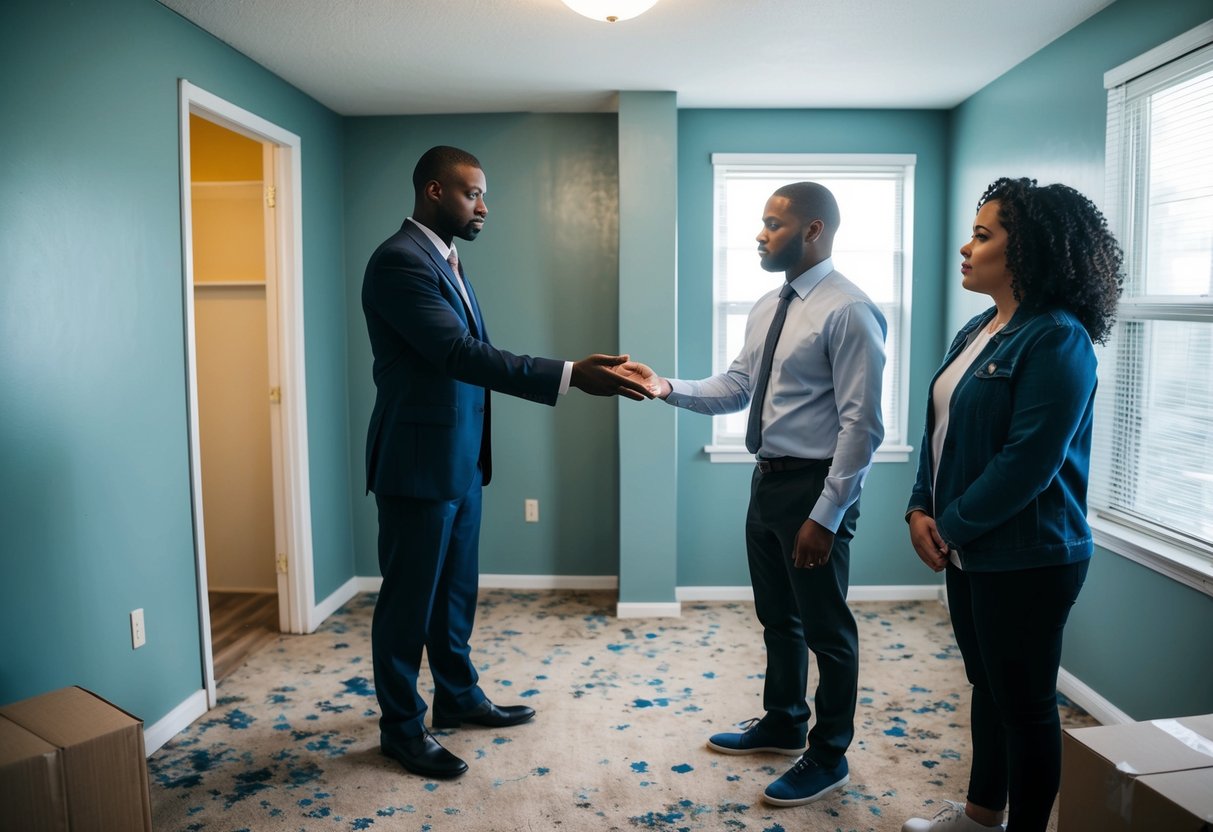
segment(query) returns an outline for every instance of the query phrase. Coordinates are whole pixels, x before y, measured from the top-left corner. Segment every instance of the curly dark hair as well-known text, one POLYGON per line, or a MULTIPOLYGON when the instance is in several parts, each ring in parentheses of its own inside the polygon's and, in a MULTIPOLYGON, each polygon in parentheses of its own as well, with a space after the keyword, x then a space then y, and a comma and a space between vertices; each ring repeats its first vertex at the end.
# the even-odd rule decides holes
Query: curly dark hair
POLYGON ((1121 247, 1110 232, 1103 214, 1086 196, 1062 184, 1038 186, 1034 178, 1001 178, 991 184, 978 202, 978 210, 988 202, 997 201, 999 220, 1008 233, 1006 256, 1015 298, 1028 312, 1060 307, 1069 310, 1078 318, 1094 342, 1104 343, 1112 328, 1123 283, 1121 247))

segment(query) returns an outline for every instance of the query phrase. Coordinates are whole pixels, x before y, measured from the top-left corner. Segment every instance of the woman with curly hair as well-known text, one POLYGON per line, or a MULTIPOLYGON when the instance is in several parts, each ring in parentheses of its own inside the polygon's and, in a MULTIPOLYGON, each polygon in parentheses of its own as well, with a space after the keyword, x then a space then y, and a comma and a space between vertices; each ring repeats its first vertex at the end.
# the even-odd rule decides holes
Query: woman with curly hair
POLYGON ((945 573, 951 620, 973 690, 971 708, 972 762, 966 803, 947 801, 933 820, 911 819, 902 832, 953 832, 1005 828, 1011 832, 1045 831, 1060 782, 1061 735, 1055 692, 1064 624, 1085 578, 1093 547, 1086 506, 1096 373, 1093 342, 1103 342, 1111 328, 1122 282, 1120 249, 1099 210, 1082 194, 1064 185, 1037 186, 1034 179, 995 180, 980 199, 971 240, 960 249, 963 287, 990 296, 994 305, 961 328, 932 382, 918 473, 906 515, 913 547, 926 566, 945 573), (1009 824, 1002 823, 1009 802, 1009 824))

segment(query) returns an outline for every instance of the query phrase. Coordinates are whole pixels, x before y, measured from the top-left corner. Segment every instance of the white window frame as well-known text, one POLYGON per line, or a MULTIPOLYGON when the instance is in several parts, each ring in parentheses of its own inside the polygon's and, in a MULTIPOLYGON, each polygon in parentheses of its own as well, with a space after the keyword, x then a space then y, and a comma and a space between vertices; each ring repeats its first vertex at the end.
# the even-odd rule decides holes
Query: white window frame
MULTIPOLYGON (((1108 116, 1106 164, 1108 217, 1110 225, 1126 252, 1126 262, 1135 255, 1134 233, 1143 229, 1133 228, 1131 205, 1127 204, 1129 189, 1124 178, 1134 175, 1132 154, 1126 144, 1125 131, 1121 128, 1128 84, 1213 43, 1213 21, 1209 21, 1105 73, 1104 85, 1108 92, 1108 116)), ((1091 505, 1090 522, 1096 544, 1209 595, 1213 595, 1213 544, 1166 533, 1098 505, 1091 505)), ((1176 320, 1213 323, 1213 299, 1186 299, 1178 303, 1172 298, 1133 296, 1120 301, 1119 319, 1176 320)), ((1101 431, 1115 429, 1097 419, 1095 427, 1097 443, 1101 431)), ((1115 356, 1105 353, 1100 355, 1103 362, 1115 362, 1115 356)), ((1100 396, 1112 394, 1101 387, 1100 396)))
MULTIPOLYGON (((807 168, 837 168, 840 173, 848 169, 858 172, 901 167, 903 189, 901 298, 896 322, 890 321, 898 337, 895 347, 898 351, 898 380, 900 394, 895 417, 898 421, 897 432, 903 442, 896 444, 886 442, 879 447, 873 457, 873 463, 908 462, 913 449, 908 443, 908 417, 911 309, 913 258, 913 222, 915 154, 794 154, 772 153, 759 154, 713 153, 710 158, 714 169, 713 200, 714 204, 726 171, 747 167, 766 170, 788 168, 789 182, 806 179, 797 171, 807 168)), ((718 442, 717 425, 721 417, 713 417, 713 440, 704 450, 712 463, 754 463, 754 457, 742 446, 718 442)), ((716 287, 720 284, 715 271, 720 268, 718 235, 721 227, 718 205, 714 205, 713 261, 713 374, 724 370, 714 364, 724 333, 720 332, 716 287)), ((756 227, 762 206, 755 206, 756 227)), ((845 262, 840 270, 846 272, 845 262)))

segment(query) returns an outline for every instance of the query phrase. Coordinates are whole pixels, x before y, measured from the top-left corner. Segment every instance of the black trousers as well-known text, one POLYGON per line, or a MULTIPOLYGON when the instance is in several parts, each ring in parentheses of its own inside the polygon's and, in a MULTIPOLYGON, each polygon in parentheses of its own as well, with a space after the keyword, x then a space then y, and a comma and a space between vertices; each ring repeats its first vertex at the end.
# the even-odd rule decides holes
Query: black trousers
POLYGON ((1044 832, 1059 787, 1061 766, 1061 733, 1056 691, 1064 625, 1087 575, 1089 560, 1060 566, 1001 572, 965 572, 949 564, 946 575, 950 614, 956 639, 964 660, 967 676, 973 687, 971 711, 973 756, 967 800, 979 806, 1001 811, 1009 801, 1008 832, 1044 832))
POLYGON ((809 736, 808 758, 829 769, 838 764, 853 739, 858 679, 858 639, 856 622, 846 602, 849 579, 849 550, 859 513, 858 501, 850 507, 838 529, 828 563, 815 569, 797 569, 793 563, 796 536, 822 491, 828 470, 828 462, 798 470, 763 473, 755 468, 746 523, 746 543, 757 616, 763 627, 767 655, 763 726, 796 739, 804 737, 811 711, 807 702, 808 652, 815 655, 819 678, 814 697, 817 720, 809 736))

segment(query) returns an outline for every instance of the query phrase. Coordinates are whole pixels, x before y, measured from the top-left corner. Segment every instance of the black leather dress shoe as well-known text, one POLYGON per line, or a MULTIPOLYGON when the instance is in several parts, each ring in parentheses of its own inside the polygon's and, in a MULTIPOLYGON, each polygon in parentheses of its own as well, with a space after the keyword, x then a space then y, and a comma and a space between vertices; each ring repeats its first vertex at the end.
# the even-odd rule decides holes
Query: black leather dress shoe
POLYGON ((442 713, 436 707, 433 711, 432 724, 434 728, 456 728, 462 723, 467 723, 494 728, 511 726, 527 722, 535 716, 535 710, 526 706, 497 706, 487 699, 471 711, 460 713, 442 713))
POLYGON ((456 777, 466 772, 468 767, 465 762, 447 750, 427 732, 419 736, 395 741, 381 736, 381 750, 384 755, 396 760, 408 771, 426 777, 443 779, 456 777))

